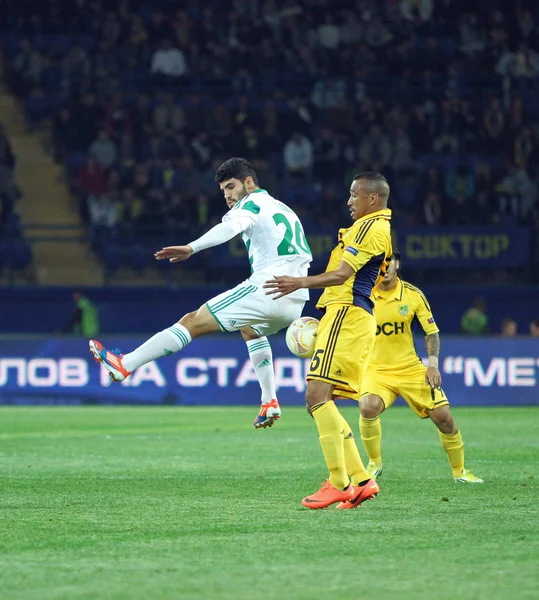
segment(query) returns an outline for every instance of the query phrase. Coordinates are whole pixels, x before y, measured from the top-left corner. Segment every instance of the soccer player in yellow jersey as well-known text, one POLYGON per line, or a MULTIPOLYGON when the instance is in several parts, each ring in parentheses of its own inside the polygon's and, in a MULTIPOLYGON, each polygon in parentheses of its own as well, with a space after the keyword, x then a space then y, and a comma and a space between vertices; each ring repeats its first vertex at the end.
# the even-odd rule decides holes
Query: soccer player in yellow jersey
POLYGON ((373 312, 372 290, 388 267, 392 254, 390 228, 391 211, 386 208, 390 191, 385 176, 375 172, 367 172, 356 175, 350 189, 348 204, 354 224, 350 227, 338 231, 338 244, 332 252, 325 274, 301 277, 281 276, 267 282, 265 287, 279 298, 301 288, 326 288, 317 305, 326 311, 319 326, 313 358, 307 378, 306 401, 308 410, 316 422, 321 446, 329 471, 329 479, 316 493, 303 499, 302 504, 310 508, 323 508, 339 501, 339 508, 354 508, 380 492, 375 480, 369 476, 361 460, 351 429, 336 407, 334 400, 340 398, 359 399, 363 374, 367 360, 375 342, 376 322, 373 312))
POLYGON ((385 276, 374 292, 377 329, 376 340, 362 383, 360 406, 360 432, 369 459, 368 474, 377 478, 382 472, 380 414, 391 406, 398 396, 402 397, 419 417, 431 419, 438 429, 442 446, 447 454, 455 481, 470 483, 484 483, 464 466, 464 454, 462 437, 454 422, 447 397, 441 387, 441 375, 437 365, 440 347, 439 332, 426 297, 420 290, 399 277, 400 255, 395 251, 385 276), (411 328, 414 318, 418 320, 424 330, 428 355, 428 367, 424 366, 416 352, 411 328))

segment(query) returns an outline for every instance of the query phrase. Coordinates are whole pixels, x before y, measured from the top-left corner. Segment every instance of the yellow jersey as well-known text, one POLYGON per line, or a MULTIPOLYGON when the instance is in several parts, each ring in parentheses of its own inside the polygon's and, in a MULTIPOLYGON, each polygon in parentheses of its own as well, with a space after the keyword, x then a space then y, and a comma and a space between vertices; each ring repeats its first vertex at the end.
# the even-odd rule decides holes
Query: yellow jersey
POLYGON ((331 253, 326 271, 336 270, 342 260, 353 268, 354 274, 343 284, 325 289, 317 304, 317 308, 324 308, 329 305, 336 304, 360 306, 372 314, 374 303, 371 297, 373 288, 377 285, 385 273, 390 262, 392 253, 390 220, 392 210, 384 209, 356 220, 352 226, 348 228, 340 229, 338 233, 338 244, 331 253))
POLYGON ((434 320, 429 303, 423 293, 419 289, 405 281, 397 278, 397 285, 393 290, 384 291, 379 288, 374 291, 375 307, 374 311, 377 325, 375 345, 369 360, 369 368, 384 371, 401 371, 418 365, 421 360, 416 351, 412 331, 412 324, 415 318, 419 321, 426 335, 437 333, 439 330, 434 320))

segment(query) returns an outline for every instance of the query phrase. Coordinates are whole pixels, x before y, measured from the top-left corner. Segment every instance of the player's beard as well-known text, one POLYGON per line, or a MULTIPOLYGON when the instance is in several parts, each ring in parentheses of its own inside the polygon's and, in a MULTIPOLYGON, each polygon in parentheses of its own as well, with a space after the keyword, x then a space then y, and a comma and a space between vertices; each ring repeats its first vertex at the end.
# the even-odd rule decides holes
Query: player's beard
POLYGON ((240 192, 237 197, 234 197, 233 199, 234 201, 234 205, 240 201, 248 195, 248 192, 245 185, 243 185, 240 192))

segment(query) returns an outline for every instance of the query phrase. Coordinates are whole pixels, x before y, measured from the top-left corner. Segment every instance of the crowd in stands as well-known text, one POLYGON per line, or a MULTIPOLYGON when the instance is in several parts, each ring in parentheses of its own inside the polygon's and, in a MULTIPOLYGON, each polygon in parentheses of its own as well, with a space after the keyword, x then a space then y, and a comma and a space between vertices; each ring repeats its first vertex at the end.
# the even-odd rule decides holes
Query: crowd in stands
POLYGON ((196 1, 146 0, 8 1, 3 38, 9 84, 25 103, 28 118, 35 127, 52 121, 52 148, 57 160, 65 163, 71 187, 79 199, 81 215, 93 233, 95 247, 113 231, 127 235, 166 225, 181 242, 219 220, 225 208, 213 178, 216 166, 232 155, 246 156, 254 163, 263 186, 298 210, 309 226, 342 224, 346 214, 347 190, 353 171, 380 170, 391 180, 395 225, 491 225, 523 222, 539 228, 539 4, 531 0, 493 0, 471 3, 464 0, 214 0, 196 1))
POLYGON ((32 251, 30 246, 24 239, 20 222, 20 217, 16 209, 17 202, 21 196, 15 173, 16 159, 9 139, 2 123, 0 121, 0 279, 7 279, 11 283, 20 272, 29 281, 33 281, 33 271, 29 268, 32 262, 32 251))

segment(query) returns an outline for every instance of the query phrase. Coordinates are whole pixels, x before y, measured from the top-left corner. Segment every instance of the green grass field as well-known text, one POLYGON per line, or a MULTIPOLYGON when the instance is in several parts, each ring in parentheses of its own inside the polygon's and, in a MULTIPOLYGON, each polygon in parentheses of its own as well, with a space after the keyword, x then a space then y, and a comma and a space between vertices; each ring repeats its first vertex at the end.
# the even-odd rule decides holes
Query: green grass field
MULTIPOLYGON (((419 421, 407 408, 394 408, 383 417, 385 468, 379 498, 354 511, 303 509, 300 498, 316 490, 326 474, 314 424, 302 409, 285 409, 283 418, 272 430, 256 431, 250 425, 256 409, 232 408, 93 408, 0 408, 0 598, 27 599, 314 599, 318 598, 423 599, 518 599, 539 597, 539 409, 533 408, 453 410, 464 437, 469 466, 487 481, 483 486, 455 485, 432 423, 419 421)), ((357 432, 357 408, 343 410, 357 432)))

